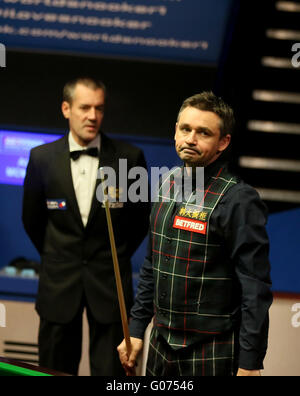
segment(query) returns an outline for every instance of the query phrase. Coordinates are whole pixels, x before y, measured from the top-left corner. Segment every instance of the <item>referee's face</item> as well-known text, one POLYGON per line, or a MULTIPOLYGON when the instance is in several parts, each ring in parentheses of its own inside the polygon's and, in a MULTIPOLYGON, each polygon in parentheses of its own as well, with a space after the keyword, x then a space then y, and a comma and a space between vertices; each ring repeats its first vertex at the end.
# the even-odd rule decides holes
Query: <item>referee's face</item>
POLYGON ((74 91, 72 103, 69 103, 65 101, 62 104, 62 111, 65 118, 69 120, 70 130, 76 142, 82 146, 86 146, 93 140, 94 140, 98 133, 104 116, 105 95, 102 89, 92 89, 82 84, 78 84, 74 91))
POLYGON ((218 115, 210 111, 199 110, 199 109, 192 107, 188 107, 183 110, 176 125, 175 140, 176 151, 179 156, 184 162, 186 166, 193 167, 199 166, 200 167, 206 166, 215 161, 219 156, 229 145, 231 137, 229 134, 225 136, 221 137, 220 132, 221 119, 218 115))

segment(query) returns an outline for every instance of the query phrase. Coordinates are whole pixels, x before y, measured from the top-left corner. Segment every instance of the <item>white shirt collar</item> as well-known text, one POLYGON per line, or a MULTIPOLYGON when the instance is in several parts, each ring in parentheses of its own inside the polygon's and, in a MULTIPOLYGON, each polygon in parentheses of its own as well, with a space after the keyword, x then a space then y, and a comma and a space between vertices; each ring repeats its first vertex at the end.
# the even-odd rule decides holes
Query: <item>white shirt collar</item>
POLYGON ((69 136, 68 138, 69 142, 69 146, 70 152, 74 151, 78 151, 87 149, 92 147, 96 147, 100 150, 101 141, 101 137, 100 132, 96 137, 93 141, 92 141, 85 147, 82 146, 77 143, 74 138, 71 132, 69 132, 69 136))

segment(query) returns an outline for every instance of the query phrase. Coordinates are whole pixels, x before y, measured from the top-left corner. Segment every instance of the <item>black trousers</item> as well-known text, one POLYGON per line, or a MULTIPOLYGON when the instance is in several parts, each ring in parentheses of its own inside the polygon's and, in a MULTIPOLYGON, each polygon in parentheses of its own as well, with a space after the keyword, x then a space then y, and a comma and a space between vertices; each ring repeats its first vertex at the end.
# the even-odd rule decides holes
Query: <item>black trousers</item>
POLYGON ((120 363, 116 348, 123 339, 122 326, 121 322, 109 324, 102 324, 97 322, 94 318, 84 300, 82 306, 76 317, 70 323, 64 324, 52 323, 40 317, 39 340, 39 366, 77 376, 82 352, 82 321, 84 306, 86 309, 89 327, 89 352, 91 376, 124 376, 125 372, 120 363))

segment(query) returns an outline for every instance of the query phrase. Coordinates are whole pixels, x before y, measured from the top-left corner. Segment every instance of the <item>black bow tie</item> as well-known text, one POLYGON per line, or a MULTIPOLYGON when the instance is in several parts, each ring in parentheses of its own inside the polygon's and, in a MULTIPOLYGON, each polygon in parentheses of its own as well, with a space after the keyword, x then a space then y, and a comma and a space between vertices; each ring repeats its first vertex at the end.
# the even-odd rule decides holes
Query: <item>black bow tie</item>
POLYGON ((99 155, 99 151, 97 147, 91 147, 91 148, 84 150, 74 151, 70 152, 70 157, 75 161, 79 159, 81 155, 88 155, 94 157, 98 157, 99 155))

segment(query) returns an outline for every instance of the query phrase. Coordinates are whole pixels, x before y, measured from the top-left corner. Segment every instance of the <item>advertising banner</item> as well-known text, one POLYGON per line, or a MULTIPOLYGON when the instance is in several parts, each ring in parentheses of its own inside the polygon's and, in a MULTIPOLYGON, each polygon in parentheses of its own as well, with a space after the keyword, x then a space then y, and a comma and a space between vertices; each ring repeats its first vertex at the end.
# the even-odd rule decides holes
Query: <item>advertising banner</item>
POLYGON ((134 59, 140 59, 203 64, 216 64, 219 59, 232 6, 233 0, 103 0, 0 0, 0 41, 9 49, 21 49, 51 52, 59 52, 134 59))

